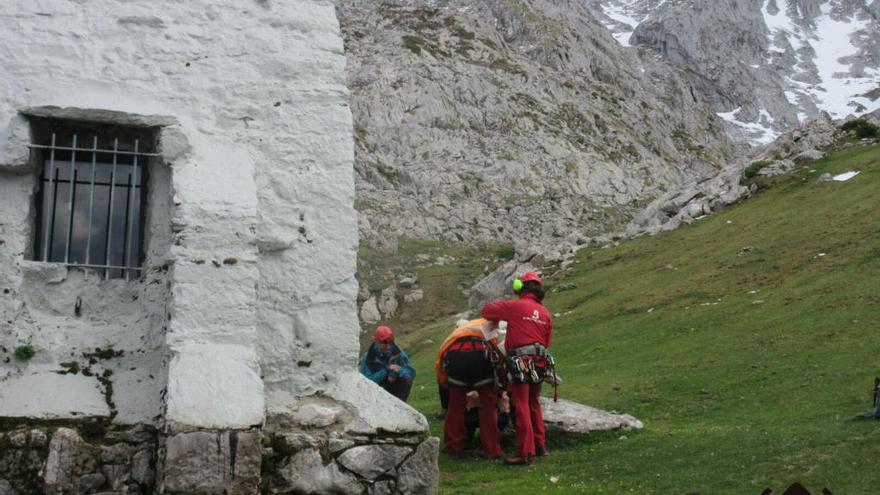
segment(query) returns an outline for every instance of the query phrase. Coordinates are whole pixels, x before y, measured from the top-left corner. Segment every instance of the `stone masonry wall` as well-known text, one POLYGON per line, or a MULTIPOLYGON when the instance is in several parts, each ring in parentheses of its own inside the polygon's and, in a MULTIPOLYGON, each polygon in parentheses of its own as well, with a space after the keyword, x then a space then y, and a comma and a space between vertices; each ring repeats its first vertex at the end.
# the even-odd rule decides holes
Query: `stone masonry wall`
POLYGON ((0 495, 24 495, 37 493, 83 495, 98 493, 139 494, 154 493, 158 436, 156 429, 145 425, 128 426, 109 426, 100 421, 81 421, 75 424, 60 422, 46 422, 35 425, 20 423, 8 425, 9 429, 0 430, 0 495))
MULTIPOLYGON (((428 494, 436 492, 438 480, 436 463, 439 439, 424 440, 418 436, 353 436, 332 428, 292 426, 289 418, 277 418, 263 431, 233 432, 194 432, 175 435, 173 440, 163 444, 163 438, 155 429, 142 425, 132 427, 108 425, 100 421, 17 423, 0 426, 0 495, 25 495, 41 493, 57 495, 144 495, 161 492, 171 494, 213 493, 224 495, 318 493, 375 494, 428 494), (156 476, 163 468, 157 457, 166 453, 163 484, 156 486, 156 476)), ((311 418, 326 418, 327 409, 311 418)))

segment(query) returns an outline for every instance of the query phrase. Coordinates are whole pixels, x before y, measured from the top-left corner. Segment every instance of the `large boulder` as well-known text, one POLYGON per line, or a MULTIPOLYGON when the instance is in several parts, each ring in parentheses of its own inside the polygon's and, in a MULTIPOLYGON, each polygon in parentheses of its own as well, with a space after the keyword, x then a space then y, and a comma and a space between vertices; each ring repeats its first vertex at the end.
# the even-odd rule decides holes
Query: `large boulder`
POLYGON ((371 296, 361 305, 360 316, 361 320, 366 323, 377 323, 381 318, 381 316, 375 296, 371 296))
POLYGON ((378 308, 384 318, 389 319, 394 316, 398 308, 398 302, 396 296, 396 286, 392 285, 383 290, 378 301, 378 308))
POLYGON ((631 415, 612 413, 564 399, 559 399, 556 403, 551 399, 540 397, 544 422, 547 431, 554 431, 570 433, 588 433, 594 431, 601 431, 628 428, 639 429, 643 428, 643 423, 631 415))
POLYGON ((537 270, 534 266, 527 262, 522 262, 515 260, 511 260, 500 267, 479 281, 471 288, 469 298, 469 306, 473 309, 478 309, 490 301, 501 298, 504 294, 510 294, 512 281, 524 272, 537 270))

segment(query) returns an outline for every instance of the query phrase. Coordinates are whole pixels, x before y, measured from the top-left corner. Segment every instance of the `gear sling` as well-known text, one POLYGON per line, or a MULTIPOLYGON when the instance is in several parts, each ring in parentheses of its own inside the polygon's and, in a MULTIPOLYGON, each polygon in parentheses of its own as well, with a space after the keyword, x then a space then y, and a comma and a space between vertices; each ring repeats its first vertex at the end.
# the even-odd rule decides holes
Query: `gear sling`
POLYGON ((531 344, 523 346, 510 350, 506 363, 508 379, 514 384, 537 384, 543 382, 546 376, 551 376, 554 389, 554 402, 558 400, 558 380, 556 374, 556 360, 542 344, 536 342, 531 344))

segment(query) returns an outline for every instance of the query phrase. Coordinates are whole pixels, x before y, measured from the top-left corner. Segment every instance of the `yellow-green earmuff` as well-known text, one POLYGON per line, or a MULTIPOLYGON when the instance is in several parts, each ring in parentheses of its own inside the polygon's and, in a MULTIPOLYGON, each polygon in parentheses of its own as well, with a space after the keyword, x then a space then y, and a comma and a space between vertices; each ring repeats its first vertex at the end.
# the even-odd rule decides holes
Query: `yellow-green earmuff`
POLYGON ((519 293, 523 286, 523 282, 518 278, 515 278, 513 282, 512 286, 514 293, 519 293))

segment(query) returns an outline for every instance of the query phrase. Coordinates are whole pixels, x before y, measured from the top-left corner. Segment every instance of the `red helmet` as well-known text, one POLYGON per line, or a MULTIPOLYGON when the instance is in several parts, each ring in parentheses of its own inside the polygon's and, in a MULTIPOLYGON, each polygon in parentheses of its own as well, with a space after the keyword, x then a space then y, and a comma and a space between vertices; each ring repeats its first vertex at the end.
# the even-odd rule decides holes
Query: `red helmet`
POLYGON ((386 326, 380 326, 375 329, 374 335, 374 342, 391 342, 395 339, 391 328, 386 326))
POLYGON ((531 281, 539 283, 537 284, 542 284, 541 278, 539 276, 535 271, 529 271, 518 278, 523 283, 531 281))

